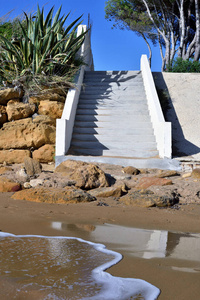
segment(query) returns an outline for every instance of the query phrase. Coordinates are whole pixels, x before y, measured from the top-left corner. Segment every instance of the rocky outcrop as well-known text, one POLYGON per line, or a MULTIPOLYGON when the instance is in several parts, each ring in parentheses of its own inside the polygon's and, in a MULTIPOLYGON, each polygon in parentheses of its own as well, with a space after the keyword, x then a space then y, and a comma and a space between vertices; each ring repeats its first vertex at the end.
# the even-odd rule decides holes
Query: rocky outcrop
POLYGON ((34 159, 40 162, 41 163, 45 163, 52 162, 54 159, 55 153, 55 149, 54 145, 46 144, 45 145, 41 147, 37 150, 33 151, 32 155, 34 159))
POLYGON ((168 185, 172 185, 172 181, 168 179, 164 178, 152 177, 144 177, 140 179, 136 186, 136 188, 141 189, 146 189, 153 185, 159 186, 168 185))
POLYGON ((139 190, 137 191, 132 191, 130 192, 126 195, 120 198, 120 202, 121 202, 127 205, 145 207, 168 207, 173 205, 177 203, 177 201, 174 197, 164 196, 159 196, 155 194, 151 191, 147 190, 139 190))
POLYGON ((34 104, 28 104, 20 103, 22 102, 17 103, 13 101, 9 101, 6 108, 7 113, 9 121, 23 119, 33 115, 35 111, 36 107, 34 104))
POLYGON ((40 163, 38 161, 31 158, 25 158, 24 160, 24 164, 26 172, 29 176, 33 176, 41 173, 42 171, 42 167, 40 163))
POLYGON ((0 130, 0 149, 29 149, 32 147, 36 149, 46 144, 55 144, 55 127, 53 126, 41 123, 33 123, 32 118, 28 118, 24 119, 6 123, 5 122, 3 126, 0 130))
POLYGON ((100 187, 108 187, 109 185, 108 178, 107 180, 105 173, 97 166, 92 164, 88 164, 88 163, 82 166, 81 166, 73 171, 69 176, 70 179, 75 181, 76 183, 75 185, 76 187, 88 190, 100 187))
POLYGON ((3 165, 4 162, 8 164, 19 163, 19 164, 24 162, 24 159, 31 156, 31 154, 30 150, 22 150, 16 149, 18 150, 11 149, 13 150, 0 150, 0 163, 2 163, 3 165))
POLYGON ((8 118, 7 116, 6 107, 2 105, 0 105, 0 126, 6 122, 7 122, 8 118))
POLYGON ((36 188, 31 188, 27 190, 23 190, 16 193, 11 197, 14 199, 19 200, 23 200, 47 203, 75 203, 86 202, 90 202, 95 200, 95 197, 92 196, 88 193, 80 189, 78 189, 74 187, 69 187, 69 186, 63 189, 61 188, 46 188, 42 187, 35 189, 36 188))
POLYGON ((20 184, 9 179, 5 177, 0 177, 0 192, 15 192, 20 190, 21 189, 21 185, 20 184))
POLYGON ((0 105, 6 105, 9 100, 18 99, 22 98, 24 93, 22 88, 18 88, 14 87, 16 88, 8 88, 1 90, 0 91, 0 105))
POLYGON ((58 102, 59 101, 54 101, 44 100, 46 101, 41 101, 38 108, 38 113, 41 115, 47 115, 55 119, 60 118, 61 118, 64 106, 64 103, 58 102))

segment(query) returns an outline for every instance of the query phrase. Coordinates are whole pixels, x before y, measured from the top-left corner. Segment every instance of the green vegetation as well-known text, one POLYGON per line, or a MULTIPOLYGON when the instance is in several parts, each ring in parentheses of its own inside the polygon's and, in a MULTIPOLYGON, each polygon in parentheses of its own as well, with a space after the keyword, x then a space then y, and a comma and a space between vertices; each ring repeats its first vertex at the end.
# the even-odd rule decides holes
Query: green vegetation
POLYGON ((186 73, 199 73, 200 71, 200 61, 194 61, 193 59, 189 59, 185 60, 181 58, 176 58, 173 62, 172 64, 168 65, 166 70, 169 72, 186 73))
POLYGON ((54 17, 54 7, 52 7, 45 18, 44 15, 44 9, 40 9, 38 5, 37 13, 28 15, 24 13, 24 20, 15 19, 14 22, 19 26, 17 31, 13 32, 13 23, 9 21, 0 25, 0 75, 1 81, 12 82, 17 80, 23 84, 32 83, 36 86, 43 84, 59 81, 59 77, 62 82, 71 80, 79 67, 83 63, 80 58, 77 58, 77 52, 80 48, 83 42, 86 33, 84 32, 77 37, 77 28, 81 23, 81 16, 78 18, 65 28, 64 25, 69 16, 69 14, 61 16, 61 7, 59 8, 54 17))

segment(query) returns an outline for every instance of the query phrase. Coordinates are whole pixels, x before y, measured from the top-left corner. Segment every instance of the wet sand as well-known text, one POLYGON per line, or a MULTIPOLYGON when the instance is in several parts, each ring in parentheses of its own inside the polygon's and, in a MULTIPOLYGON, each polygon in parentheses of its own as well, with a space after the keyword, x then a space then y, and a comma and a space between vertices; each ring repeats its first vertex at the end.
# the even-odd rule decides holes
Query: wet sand
MULTIPOLYGON (((107 201, 110 206, 97 206, 97 202, 78 204, 53 204, 39 203, 15 200, 9 198, 13 193, 0 193, 0 231, 23 235, 28 234, 54 236, 74 236, 90 240, 90 231, 94 225, 100 225, 105 223, 139 228, 159 230, 166 230, 180 232, 200 233, 200 205, 191 204, 189 205, 182 205, 179 210, 171 209, 143 208, 118 205, 111 199, 107 201), (77 224, 77 230, 70 231, 68 226, 59 230, 51 227, 51 222, 61 222, 65 224, 77 224)), ((109 269, 110 273, 115 276, 143 279, 156 286, 162 291, 159 300, 172 300, 170 299, 182 300, 191 299, 198 300, 200 293, 200 263, 195 261, 197 272, 184 272, 176 270, 172 270, 171 266, 175 265, 180 267, 185 266, 185 262, 167 257, 167 259, 158 258, 148 259, 136 258, 132 256, 125 250, 119 252, 125 257, 121 262, 109 269)), ((194 267, 194 262, 186 261, 187 268, 194 267)), ((111 247, 111 243, 105 243, 108 249, 118 251, 111 247)), ((112 242, 112 235, 110 238, 112 242)))

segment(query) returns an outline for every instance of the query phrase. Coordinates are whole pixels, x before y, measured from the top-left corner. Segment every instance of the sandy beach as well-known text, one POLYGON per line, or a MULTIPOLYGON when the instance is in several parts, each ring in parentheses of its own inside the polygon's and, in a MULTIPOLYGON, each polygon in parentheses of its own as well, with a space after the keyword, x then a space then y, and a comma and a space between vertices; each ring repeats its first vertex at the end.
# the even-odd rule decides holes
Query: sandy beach
MULTIPOLYGON (((94 226, 105 224, 112 224, 137 228, 156 230, 162 230, 183 233, 200 233, 200 206, 195 204, 182 205, 179 209, 169 208, 160 209, 155 207, 153 208, 145 208, 125 206, 122 204, 117 205, 112 199, 107 200, 109 206, 97 206, 96 201, 88 203, 72 204, 60 204, 38 203, 22 200, 17 200, 11 199, 12 193, 0 193, 0 231, 16 234, 26 234, 56 236, 74 236, 88 240, 92 240, 90 232, 94 226), (52 228, 52 222, 59 222, 66 225, 69 224, 73 225, 73 232, 68 225, 58 229, 52 228)), ((194 299, 199 299, 200 291, 200 263, 195 261, 196 272, 180 271, 182 266, 185 265, 187 270, 194 267, 194 261, 186 261, 184 265, 183 261, 168 257, 167 259, 159 258, 146 259, 133 257, 126 249, 119 252, 125 257, 122 261, 108 270, 113 275, 121 277, 138 278, 143 279, 156 286, 162 291, 158 300, 164 300, 175 299, 179 300, 194 299), (174 270, 173 265, 180 266, 180 269, 174 270)), ((110 242, 104 243, 107 248, 118 252, 113 246, 111 235, 110 242)))

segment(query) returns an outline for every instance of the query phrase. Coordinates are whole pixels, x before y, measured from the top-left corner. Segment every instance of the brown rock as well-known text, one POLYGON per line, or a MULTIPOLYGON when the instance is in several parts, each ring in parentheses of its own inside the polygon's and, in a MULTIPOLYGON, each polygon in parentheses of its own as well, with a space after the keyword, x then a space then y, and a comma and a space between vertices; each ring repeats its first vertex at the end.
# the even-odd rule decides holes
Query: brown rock
POLYGON ((180 175, 174 170, 159 170, 157 174, 156 175, 157 177, 162 178, 176 176, 180 175))
POLYGON ((5 177, 0 177, 0 192, 12 192, 19 191, 21 189, 21 185, 20 184, 13 181, 5 177))
POLYGON ((0 150, 0 163, 2 163, 6 162, 7 164, 22 163, 24 162, 24 158, 32 156, 31 155, 30 150, 0 150))
POLYGON ((141 178, 135 187, 141 189, 146 189, 151 186, 154 185, 160 186, 167 185, 171 185, 172 183, 172 181, 168 179, 163 178, 151 177, 144 177, 142 178, 141 178))
POLYGON ((78 168, 82 166, 88 165, 88 163, 80 161, 72 160, 67 160, 63 162, 58 166, 56 167, 55 172, 63 173, 67 174, 65 173, 70 173, 74 171, 78 168))
MULTIPOLYGON (((0 174, 4 174, 4 173, 12 171, 12 168, 7 166, 1 166, 0 169, 0 174)), ((1 153, 0 155, 1 157, 1 153)))
POLYGON ((200 168, 197 168, 193 170, 191 175, 193 178, 200 179, 200 168))
POLYGON ((44 115, 39 115, 37 116, 33 119, 33 123, 37 124, 41 123, 39 124, 44 124, 49 125, 56 126, 56 119, 51 118, 50 116, 44 115))
POLYGON ((28 119, 24 119, 6 123, 5 122, 3 126, 0 130, 0 149, 26 149, 32 147, 36 149, 46 144, 55 144, 55 127, 50 125, 33 123, 31 118, 26 118, 28 119))
POLYGON ((9 101, 9 102, 7 105, 6 109, 9 121, 13 120, 17 120, 26 118, 30 116, 32 116, 35 111, 36 108, 34 104, 29 104, 21 103, 17 103, 13 101, 9 101))
POLYGON ((41 147, 37 150, 33 151, 32 155, 34 159, 40 162, 41 163, 46 163, 54 161, 55 151, 55 147, 52 145, 47 144, 41 147))
POLYGON ((26 172, 29 176, 33 176, 37 174, 40 174, 42 171, 42 167, 38 161, 29 157, 30 158, 25 158, 24 160, 24 164, 26 172))
POLYGON ((25 190, 20 191, 16 193, 12 196, 13 199, 20 200, 25 200, 38 202, 53 203, 71 203, 90 202, 96 200, 95 197, 92 196, 88 193, 79 189, 74 188, 76 187, 56 188, 47 188, 42 187, 38 188, 32 188, 25 190))
POLYGON ((85 189, 91 189, 101 187, 108 187, 109 185, 108 181, 105 174, 98 166, 92 164, 88 164, 88 163, 80 167, 74 171, 72 173, 69 177, 70 179, 75 181, 77 187, 85 189))
POLYGON ((131 175, 136 175, 140 173, 140 171, 136 168, 132 166, 128 166, 124 168, 123 167, 123 172, 131 175))
POLYGON ((97 198, 98 197, 117 197, 117 198, 122 196, 126 194, 127 192, 127 188, 125 184, 116 186, 108 187, 104 187, 96 189, 90 190, 90 194, 93 196, 97 198))
POLYGON ((2 105, 0 105, 0 125, 5 124, 3 123, 7 122, 7 118, 8 120, 7 116, 6 107, 2 105))
POLYGON ((63 103, 56 101, 52 101, 44 100, 46 101, 41 101, 39 106, 38 109, 38 113, 42 115, 47 115, 55 119, 60 118, 61 118, 64 106, 64 103, 63 103))
POLYGON ((57 93, 49 93, 47 92, 40 95, 36 96, 31 96, 29 99, 29 103, 38 105, 41 101, 55 101, 65 103, 66 97, 67 96, 60 95, 57 93))
POLYGON ((171 198, 168 196, 158 196, 152 192, 147 190, 140 190, 136 191, 132 191, 130 192, 126 195, 122 197, 121 197, 119 201, 127 205, 145 207, 156 207, 154 206, 161 207, 168 207, 173 205, 176 203, 177 203, 173 197, 171 198))
POLYGON ((7 89, 0 90, 0 104, 2 105, 6 105, 9 100, 14 99, 22 98, 23 94, 23 90, 20 88, 5 88, 7 89))

